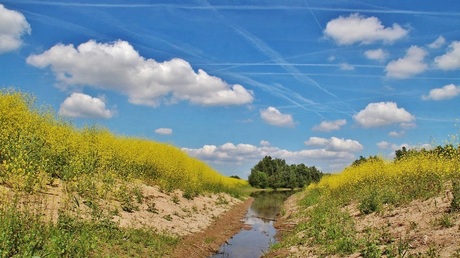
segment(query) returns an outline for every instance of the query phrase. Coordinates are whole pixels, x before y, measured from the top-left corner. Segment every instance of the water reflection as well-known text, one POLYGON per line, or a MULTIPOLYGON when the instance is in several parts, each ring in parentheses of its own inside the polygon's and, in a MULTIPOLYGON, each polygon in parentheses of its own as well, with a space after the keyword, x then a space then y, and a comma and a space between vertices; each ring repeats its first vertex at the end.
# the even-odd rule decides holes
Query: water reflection
POLYGON ((260 258, 267 249, 276 241, 274 237, 276 233, 273 223, 280 210, 283 203, 287 197, 293 193, 292 191, 277 191, 263 192, 256 192, 251 195, 254 199, 254 200, 245 217, 244 220, 245 225, 242 230, 222 245, 218 253, 210 257, 213 258, 223 257, 230 258, 260 258))

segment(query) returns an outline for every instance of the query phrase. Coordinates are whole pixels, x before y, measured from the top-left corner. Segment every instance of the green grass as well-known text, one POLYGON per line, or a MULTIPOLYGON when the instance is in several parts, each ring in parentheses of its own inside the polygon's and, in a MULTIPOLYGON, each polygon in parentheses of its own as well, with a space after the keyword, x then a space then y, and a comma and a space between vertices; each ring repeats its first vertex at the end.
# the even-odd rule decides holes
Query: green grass
MULTIPOLYGON (((405 257, 409 250, 408 240, 403 238, 397 239, 390 235, 384 228, 380 229, 371 228, 365 233, 356 231, 354 224, 355 218, 351 218, 346 208, 351 204, 357 207, 362 217, 372 213, 384 212, 389 207, 398 207, 416 199, 425 200, 442 194, 448 186, 452 184, 450 211, 442 216, 433 220, 434 227, 443 228, 453 227, 453 212, 460 211, 460 149, 448 145, 443 149, 439 147, 432 151, 411 152, 411 156, 405 157, 399 160, 387 161, 376 158, 360 164, 350 166, 338 174, 323 177, 319 183, 312 184, 303 191, 302 198, 298 204, 300 211, 292 215, 300 221, 293 232, 284 236, 282 242, 276 244, 274 248, 289 249, 293 247, 308 247, 315 255, 322 256, 336 255, 343 256, 359 253, 364 257, 405 257)), ((438 252, 434 246, 424 254, 432 256, 438 252)))
POLYGON ((0 208, 0 257, 101 257, 126 257, 139 256, 162 257, 170 253, 178 241, 177 237, 154 232, 150 229, 121 228, 108 217, 93 217, 89 219, 79 219, 75 216, 62 211, 60 212, 56 223, 47 222, 39 212, 34 213, 20 205, 17 201, 7 204, 3 204, 0 208))

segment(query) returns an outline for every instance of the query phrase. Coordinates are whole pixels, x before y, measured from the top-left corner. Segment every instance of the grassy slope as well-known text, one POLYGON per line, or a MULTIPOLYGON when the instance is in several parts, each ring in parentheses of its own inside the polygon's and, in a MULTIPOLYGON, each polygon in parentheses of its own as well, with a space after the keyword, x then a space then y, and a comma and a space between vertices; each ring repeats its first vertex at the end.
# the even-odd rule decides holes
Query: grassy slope
POLYGON ((155 256, 160 257, 169 252, 177 241, 177 237, 157 233, 147 229, 131 229, 121 228, 111 220, 113 211, 102 204, 116 200, 124 211, 133 211, 143 200, 140 184, 155 185, 160 186, 163 191, 168 192, 178 189, 182 190, 184 197, 189 199, 201 194, 225 192, 234 195, 240 195, 240 188, 248 186, 246 182, 221 175, 201 161, 190 157, 174 146, 142 139, 117 136, 104 129, 93 127, 78 129, 66 121, 55 118, 54 112, 48 108, 35 106, 35 100, 31 95, 12 90, 2 90, 0 94, 0 185, 8 191, 0 191, 0 257, 46 256, 50 257, 129 256, 155 256), (44 219, 43 212, 34 205, 32 210, 25 201, 29 196, 42 191, 57 182, 64 185, 63 189, 68 196, 66 204, 62 205, 56 223, 44 219), (77 210, 84 206, 89 211, 84 214, 77 210))
POLYGON ((303 193, 297 205, 299 210, 290 215, 290 223, 296 223, 295 228, 283 237, 283 241, 274 246, 273 257, 277 252, 282 257, 289 255, 296 257, 327 256, 400 257, 436 257, 440 255, 450 257, 460 257, 460 250, 455 235, 459 235, 460 224, 458 223, 460 202, 460 149, 447 147, 447 151, 443 153, 430 152, 417 154, 398 161, 371 160, 356 166, 350 166, 341 173, 323 178, 318 184, 310 185, 303 193), (443 234, 449 230, 455 231, 444 241, 443 234))

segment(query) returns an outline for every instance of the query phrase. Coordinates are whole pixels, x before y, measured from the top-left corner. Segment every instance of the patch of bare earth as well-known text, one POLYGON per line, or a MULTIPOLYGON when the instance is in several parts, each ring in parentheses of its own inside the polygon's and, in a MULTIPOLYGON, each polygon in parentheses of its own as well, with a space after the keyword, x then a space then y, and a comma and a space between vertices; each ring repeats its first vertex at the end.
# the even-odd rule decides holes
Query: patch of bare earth
MULTIPOLYGON (((344 208, 353 217, 359 237, 364 239, 369 236, 369 232, 374 232, 374 236, 378 236, 379 247, 382 251, 386 246, 392 246, 400 249, 402 257, 460 257, 460 212, 450 212, 451 197, 448 193, 425 200, 416 200, 399 207, 385 207, 381 212, 364 215, 360 213, 356 204, 352 204, 344 208)), ((279 219, 275 225, 279 232, 278 239, 283 240, 283 232, 290 232, 301 219, 296 214, 298 209, 297 200, 301 198, 299 195, 293 195, 285 204, 285 215, 279 219)), ((265 257, 318 257, 316 247, 312 246, 293 246, 291 247, 272 251, 265 257)), ((347 257, 362 257, 361 253, 355 253, 347 257)), ((329 257, 339 257, 334 255, 329 257)))
POLYGON ((139 210, 131 212, 122 211, 114 218, 119 222, 121 227, 144 227, 156 229, 160 232, 166 232, 175 235, 184 236, 193 233, 201 231, 209 226, 214 220, 234 206, 242 202, 242 201, 227 194, 214 194, 202 195, 189 199, 182 197, 182 192, 178 190, 171 193, 163 193, 157 186, 149 186, 143 185, 143 191, 144 201, 139 206, 139 210))
POLYGON ((366 231, 370 228, 375 230, 390 241, 391 240, 400 242, 403 246, 406 256, 412 255, 416 255, 438 257, 460 257, 460 212, 450 212, 450 204, 451 200, 448 195, 444 195, 424 200, 415 200, 401 207, 393 208, 388 207, 381 212, 367 215, 361 215, 357 209, 356 205, 352 205, 348 207, 349 213, 354 216, 356 224, 357 231, 364 236, 366 231))
POLYGON ((240 231, 243 226, 243 219, 247 211, 253 200, 251 197, 245 201, 236 205, 230 210, 223 214, 213 221, 209 227, 203 231, 191 234, 182 239, 176 248, 172 256, 176 258, 181 258, 185 257, 190 258, 197 258, 208 257, 217 252, 220 246, 231 237, 240 231))
MULTIPOLYGON (((242 220, 253 199, 248 199, 244 201, 223 193, 202 195, 189 199, 184 198, 179 190, 169 193, 162 192, 159 187, 153 186, 141 185, 143 199, 136 209, 131 212, 122 211, 121 203, 114 199, 101 201, 97 205, 112 214, 114 221, 118 222, 121 227, 145 228, 177 236, 181 239, 172 257, 206 257, 217 251, 221 244, 239 231, 243 225, 242 220)), ((91 213, 89 203, 74 193, 67 193, 63 183, 57 183, 53 186, 49 186, 44 190, 34 194, 19 194, 7 187, 0 185, 1 200, 13 200, 14 196, 19 196, 19 201, 28 208, 44 214, 44 218, 56 221, 59 209, 77 212, 81 217, 91 213)))

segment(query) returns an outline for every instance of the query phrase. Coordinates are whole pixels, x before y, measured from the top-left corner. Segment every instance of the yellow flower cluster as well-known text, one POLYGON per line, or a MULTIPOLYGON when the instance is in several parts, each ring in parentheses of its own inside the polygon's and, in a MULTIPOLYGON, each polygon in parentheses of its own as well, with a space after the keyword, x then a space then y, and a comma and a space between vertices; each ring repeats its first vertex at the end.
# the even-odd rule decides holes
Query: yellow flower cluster
POLYGON ((415 199, 415 198, 428 197, 441 191, 446 182, 455 179, 460 179, 460 148, 455 148, 451 145, 447 145, 442 151, 433 150, 427 151, 417 151, 400 160, 390 161, 386 161, 380 158, 372 159, 357 165, 352 165, 346 168, 340 173, 323 177, 321 181, 317 184, 313 184, 309 186, 310 190, 318 190, 345 202, 362 199, 371 196, 378 198, 381 203, 388 203, 397 204, 415 199))
POLYGON ((246 185, 246 181, 230 178, 220 174, 201 161, 191 157, 181 150, 171 145, 143 139, 117 136, 105 129, 96 127, 86 127, 82 129, 77 129, 65 120, 57 119, 51 109, 35 106, 35 99, 28 94, 12 90, 2 90, 0 94, 0 182, 22 190, 35 191, 54 178, 58 178, 68 182, 78 181, 79 178, 94 179, 111 185, 118 180, 125 181, 135 179, 139 179, 152 184, 157 184, 168 190, 181 189, 191 195, 207 192, 233 191, 242 186, 246 185))

